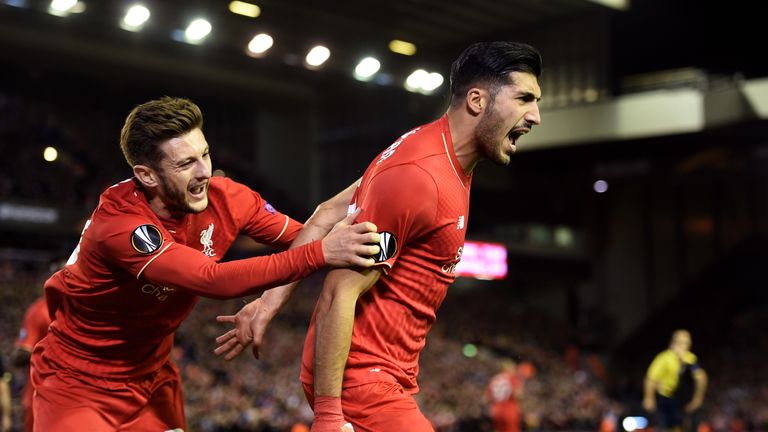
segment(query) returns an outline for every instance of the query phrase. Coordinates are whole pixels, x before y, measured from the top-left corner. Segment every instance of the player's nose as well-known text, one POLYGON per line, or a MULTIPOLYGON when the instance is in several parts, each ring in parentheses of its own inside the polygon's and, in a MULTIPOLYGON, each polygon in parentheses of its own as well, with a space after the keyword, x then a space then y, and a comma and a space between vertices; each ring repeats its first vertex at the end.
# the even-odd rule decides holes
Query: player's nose
POLYGON ((196 166, 195 177, 199 179, 204 179, 212 177, 212 169, 211 164, 205 161, 199 161, 196 166))

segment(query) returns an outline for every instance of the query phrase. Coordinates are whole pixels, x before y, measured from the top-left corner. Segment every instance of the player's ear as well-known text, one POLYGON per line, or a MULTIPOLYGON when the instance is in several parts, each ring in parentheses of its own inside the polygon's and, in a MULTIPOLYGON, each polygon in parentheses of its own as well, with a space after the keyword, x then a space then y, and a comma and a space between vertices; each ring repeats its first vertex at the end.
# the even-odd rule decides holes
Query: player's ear
POLYGON ((144 165, 138 165, 138 164, 133 167, 133 171, 136 178, 141 182, 143 186, 150 188, 157 187, 159 183, 158 173, 152 168, 148 166, 144 165))
POLYGON ((466 97, 466 103, 467 109, 471 114, 476 116, 482 113, 484 109, 488 107, 490 99, 490 94, 485 90, 477 87, 473 87, 468 90, 466 97))

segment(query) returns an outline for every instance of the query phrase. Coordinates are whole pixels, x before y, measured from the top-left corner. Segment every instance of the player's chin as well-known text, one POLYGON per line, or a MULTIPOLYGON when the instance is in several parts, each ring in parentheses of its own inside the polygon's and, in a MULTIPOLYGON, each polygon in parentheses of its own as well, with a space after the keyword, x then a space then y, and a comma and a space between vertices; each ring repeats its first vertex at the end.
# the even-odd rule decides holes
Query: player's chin
POLYGON ((209 203, 207 195, 203 197, 196 199, 188 199, 187 203, 187 207, 190 213, 199 213, 205 211, 209 203))
POLYGON ((499 150, 493 159, 493 162, 498 165, 502 165, 505 166, 510 164, 512 155, 515 152, 514 147, 511 149, 503 148, 499 150))

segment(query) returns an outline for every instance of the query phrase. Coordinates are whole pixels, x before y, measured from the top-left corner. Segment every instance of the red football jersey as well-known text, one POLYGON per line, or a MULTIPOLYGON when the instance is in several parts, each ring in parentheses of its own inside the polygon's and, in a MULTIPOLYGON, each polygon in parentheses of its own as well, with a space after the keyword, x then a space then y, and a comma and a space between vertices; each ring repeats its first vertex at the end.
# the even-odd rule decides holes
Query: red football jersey
MULTIPOLYGON (((447 115, 435 121, 406 133, 386 149, 369 165, 353 198, 350 210, 362 209, 357 220, 367 220, 376 224, 382 237, 381 244, 382 251, 377 260, 385 272, 374 286, 357 301, 350 352, 344 374, 344 388, 370 382, 397 380, 409 392, 418 392, 417 380, 419 355, 425 344, 425 338, 436 317, 436 312, 446 295, 448 286, 455 280, 455 268, 461 257, 467 224, 471 177, 464 172, 454 152, 447 115)), ((313 371, 315 323, 313 316, 305 344, 302 364, 301 381, 313 384, 313 371)))
POLYGON ((51 320, 49 316, 48 309, 44 297, 40 297, 33 302, 26 310, 22 326, 15 344, 17 348, 21 349, 25 351, 31 352, 37 342, 46 336, 51 320))
POLYGON ((100 377, 129 377, 152 372, 165 362, 173 343, 173 333, 193 308, 199 295, 219 298, 232 297, 258 291, 304 277, 324 265, 321 244, 316 241, 280 254, 217 264, 240 233, 262 242, 284 248, 295 238, 302 225, 278 212, 257 193, 227 178, 213 177, 209 186, 209 205, 204 212, 186 215, 182 220, 161 220, 151 209, 136 180, 128 180, 113 186, 102 194, 99 204, 85 227, 79 244, 64 268, 53 275, 45 284, 46 296, 53 320, 49 337, 42 342, 44 353, 67 367, 100 377))

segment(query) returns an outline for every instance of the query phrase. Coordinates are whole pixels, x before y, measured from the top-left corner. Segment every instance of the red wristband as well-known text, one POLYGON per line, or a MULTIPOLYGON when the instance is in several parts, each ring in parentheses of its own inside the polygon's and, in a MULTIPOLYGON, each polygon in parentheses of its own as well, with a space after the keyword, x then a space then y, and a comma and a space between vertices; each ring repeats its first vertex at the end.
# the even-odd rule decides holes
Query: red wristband
POLYGON ((342 406, 340 397, 330 396, 315 396, 314 405, 313 409, 316 417, 323 417, 327 419, 338 416, 339 420, 343 420, 342 406))

